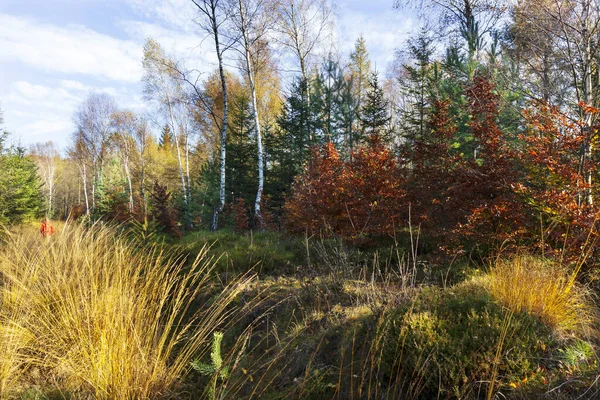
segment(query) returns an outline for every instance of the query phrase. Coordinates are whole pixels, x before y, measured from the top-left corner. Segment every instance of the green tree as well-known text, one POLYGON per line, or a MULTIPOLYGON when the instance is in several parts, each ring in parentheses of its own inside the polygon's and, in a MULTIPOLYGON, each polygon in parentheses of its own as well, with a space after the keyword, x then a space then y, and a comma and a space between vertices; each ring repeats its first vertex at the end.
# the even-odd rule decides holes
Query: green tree
POLYGON ((226 199, 227 203, 231 203, 238 198, 242 198, 246 204, 253 204, 256 196, 257 166, 257 144, 256 137, 254 133, 254 118, 250 98, 246 92, 242 91, 241 93, 231 93, 231 102, 229 130, 227 136, 228 158, 226 169, 226 173, 229 178, 226 183, 226 199))
POLYGON ((440 63, 434 60, 433 56, 435 51, 434 40, 427 29, 422 28, 417 35, 407 40, 407 49, 401 54, 410 60, 402 64, 399 80, 402 88, 402 93, 404 100, 400 110, 401 124, 409 157, 412 162, 414 157, 412 153, 416 143, 426 136, 432 111, 432 101, 437 95, 441 71, 440 63))
POLYGON ((43 204, 43 198, 40 190, 41 186, 37 173, 37 168, 35 162, 30 158, 25 156, 25 149, 19 147, 7 145, 9 134, 1 128, 3 121, 1 111, 0 113, 0 169, 2 172, 0 179, 0 223, 18 223, 35 218, 39 217, 43 204))
POLYGON ((266 162, 267 168, 265 187, 265 192, 271 196, 270 201, 272 208, 280 210, 295 178, 301 171, 305 163, 310 157, 310 149, 318 143, 317 136, 317 102, 308 98, 308 90, 306 81, 299 77, 293 84, 290 92, 285 100, 282 112, 277 121, 276 128, 265 133, 266 162))
POLYGON ((343 135, 343 127, 341 111, 342 107, 344 89, 347 84, 342 71, 338 63, 330 58, 324 61, 320 70, 314 83, 314 99, 317 110, 317 131, 320 139, 320 143, 332 142, 338 145, 342 143, 343 135))
POLYGON ((167 151, 171 151, 172 147, 173 140, 173 136, 171 132, 170 126, 166 123, 161 132, 161 135, 159 141, 159 146, 167 151))
POLYGON ((352 121, 353 125, 353 132, 348 137, 348 145, 350 152, 354 148, 359 139, 358 137, 360 133, 364 133, 358 117, 362 109, 363 103, 366 99, 369 89, 369 82, 372 73, 371 68, 371 64, 364 36, 362 35, 356 40, 354 50, 350 55, 350 62, 348 66, 350 74, 348 81, 351 88, 350 92, 352 96, 352 107, 356 118, 352 121))
POLYGON ((389 142, 390 138, 390 134, 389 123, 391 119, 389 112, 389 105, 387 100, 385 99, 383 90, 380 86, 378 80, 378 74, 374 72, 369 82, 369 90, 361 111, 361 118, 362 128, 367 136, 375 135, 379 136, 384 142, 389 142))

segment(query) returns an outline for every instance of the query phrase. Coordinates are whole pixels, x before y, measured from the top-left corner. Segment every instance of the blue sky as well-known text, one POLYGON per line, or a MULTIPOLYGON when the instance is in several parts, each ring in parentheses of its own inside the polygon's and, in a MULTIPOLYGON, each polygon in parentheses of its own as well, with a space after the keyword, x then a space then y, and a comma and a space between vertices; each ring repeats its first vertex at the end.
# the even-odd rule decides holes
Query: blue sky
MULTIPOLYGON (((1 0, 0 4, 0 108, 4 111, 5 127, 24 144, 53 140, 62 148, 68 145, 69 136, 74 129, 71 117, 75 108, 92 91, 102 91, 114 96, 120 106, 141 112, 147 111, 142 96, 141 78, 143 73, 141 63, 143 42, 150 36, 159 41, 167 51, 203 72, 211 71, 215 66, 215 58, 209 41, 203 41, 203 36, 192 22, 194 11, 187 0, 1 0)), ((338 40, 340 53, 345 56, 352 50, 356 39, 361 33, 365 36, 372 60, 383 73, 393 58, 395 49, 401 45, 407 34, 416 29, 416 22, 407 14, 392 10, 392 0, 338 0, 335 4, 336 21, 335 30, 338 40)))

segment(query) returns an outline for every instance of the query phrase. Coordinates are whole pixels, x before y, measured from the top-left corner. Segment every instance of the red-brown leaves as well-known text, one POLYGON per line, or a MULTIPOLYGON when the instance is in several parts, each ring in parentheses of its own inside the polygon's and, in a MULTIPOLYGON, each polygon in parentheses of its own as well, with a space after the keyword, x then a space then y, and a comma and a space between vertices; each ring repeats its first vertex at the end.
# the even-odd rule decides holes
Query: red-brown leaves
POLYGON ((433 111, 427 134, 414 140, 407 152, 406 158, 411 159, 410 178, 407 183, 408 197, 412 205, 413 220, 419 224, 431 234, 441 239, 463 214, 456 204, 452 204, 455 197, 452 193, 456 179, 456 171, 461 162, 460 157, 451 153, 451 141, 456 132, 456 127, 449 115, 449 101, 435 101, 433 105, 433 111))
POLYGON ((514 190, 514 185, 518 183, 521 177, 517 167, 515 154, 507 137, 498 126, 499 106, 499 98, 494 92, 494 84, 486 77, 478 73, 466 91, 472 116, 469 126, 477 144, 478 153, 477 160, 463 164, 457 174, 459 182, 457 184, 459 202, 469 210, 467 220, 459 222, 455 234, 471 237, 480 243, 494 243, 499 244, 503 241, 521 236, 525 231, 527 216, 521 200, 514 190))
MULTIPOLYGON (((587 127, 582 121, 573 121, 556 108, 539 102, 532 104, 531 108, 525 111, 527 129, 521 138, 527 144, 520 155, 528 178, 516 188, 526 197, 529 204, 550 228, 545 233, 545 240, 556 248, 565 247, 574 254, 579 254, 583 245, 590 239, 597 235, 597 223, 600 218, 600 210, 594 200, 594 181, 600 167, 600 163, 597 157, 586 156, 587 146, 592 146, 598 131, 598 126, 587 127)), ((585 113, 594 115, 598 113, 597 109, 580 104, 585 113)))
POLYGON ((456 243, 468 238, 481 244, 497 243, 523 234, 524 215, 520 200, 512 188, 519 178, 515 163, 514 152, 509 145, 508 140, 497 124, 499 112, 498 97, 494 93, 494 85, 485 76, 478 74, 466 91, 472 118, 468 126, 474 138, 477 151, 477 159, 471 160, 452 151, 452 143, 457 140, 457 131, 449 112, 449 102, 434 101, 428 132, 414 142, 411 178, 409 184, 409 194, 417 219, 427 234, 434 236, 441 244, 456 243))
POLYGON ((339 229, 338 225, 344 214, 344 210, 343 165, 340 156, 333 143, 328 143, 322 147, 313 147, 311 158, 304 171, 296 180, 293 189, 292 198, 287 201, 284 207, 286 213, 288 230, 295 232, 318 232, 323 228, 332 228, 335 232, 339 229))
POLYGON ((237 198, 234 202, 232 206, 233 222, 233 229, 235 233, 242 234, 249 230, 249 220, 248 211, 245 202, 243 198, 237 198))
POLYGON ((343 161, 332 143, 313 150, 312 159, 296 182, 291 197, 285 205, 288 229, 297 232, 315 233, 332 231, 346 239, 357 240, 392 234, 396 228, 407 226, 408 203, 412 203, 412 222, 420 226, 424 234, 434 238, 440 247, 446 248, 465 243, 499 246, 509 239, 540 240, 539 217, 553 226, 552 233, 544 233, 544 243, 558 249, 570 235, 570 246, 580 250, 600 219, 595 181, 600 171, 600 160, 593 148, 599 145, 599 126, 589 126, 599 110, 583 105, 579 106, 587 115, 586 124, 568 119, 555 108, 539 103, 524 111, 526 126, 525 133, 518 138, 506 134, 499 126, 500 105, 493 83, 484 75, 478 73, 465 91, 471 116, 468 133, 473 136, 476 152, 473 158, 453 149, 453 143, 459 143, 459 133, 449 111, 449 102, 433 101, 428 127, 409 140, 400 160, 407 161, 403 165, 373 136, 370 143, 353 152, 349 161, 343 161))
POLYGON ((348 196, 346 200, 347 216, 351 223, 352 230, 350 235, 357 237, 368 235, 373 236, 385 234, 393 234, 395 228, 399 225, 401 210, 406 208, 404 182, 401 178, 399 169, 393 155, 381 142, 377 135, 372 135, 368 144, 355 151, 352 156, 352 161, 347 164, 346 173, 348 182, 346 192, 348 196))
POLYGON ((391 152, 382 144, 377 136, 372 136, 368 145, 361 147, 352 154, 352 161, 344 162, 331 142, 320 148, 313 149, 312 157, 305 171, 297 180, 294 186, 292 196, 285 204, 288 229, 293 231, 314 233, 330 231, 348 239, 357 240, 372 236, 391 234, 399 218, 400 210, 404 205, 404 192, 397 165, 391 152))

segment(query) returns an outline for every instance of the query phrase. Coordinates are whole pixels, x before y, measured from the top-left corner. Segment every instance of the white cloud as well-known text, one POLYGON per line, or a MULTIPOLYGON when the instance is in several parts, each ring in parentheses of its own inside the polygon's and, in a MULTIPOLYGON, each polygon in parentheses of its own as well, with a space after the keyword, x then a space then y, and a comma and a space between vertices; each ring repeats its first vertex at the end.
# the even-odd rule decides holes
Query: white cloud
MULTIPOLYGON (((6 74, 0 74, 0 92, 7 128, 23 138, 24 143, 49 140, 55 140, 61 148, 67 145, 69 135, 74 129, 71 118, 76 107, 92 91, 100 91, 113 95, 120 106, 142 113, 148 109, 142 98, 140 81, 143 74, 141 64, 143 43, 149 35, 161 43, 167 52, 184 61, 188 68, 193 68, 204 74, 213 71, 217 64, 212 43, 193 21, 198 16, 190 0, 114 0, 121 5, 127 2, 137 14, 133 18, 128 14, 115 14, 114 20, 104 20, 102 31, 108 32, 116 26, 127 39, 120 39, 80 25, 58 25, 47 15, 35 15, 37 19, 0 13, 0 69, 6 74)), ((394 56, 394 50, 402 44, 403 36, 415 25, 411 18, 400 15, 392 10, 390 0, 369 0, 368 4, 361 0, 343 0, 337 11, 336 29, 341 53, 345 58, 353 50, 354 42, 360 34, 364 34, 372 60, 383 73, 394 56)), ((236 61, 228 60, 228 68, 235 71, 236 61)), ((285 60, 287 56, 277 53, 285 60)))
POLYGON ((55 80, 53 85, 46 85, 36 84, 26 81, 17 81, 10 85, 7 95, 3 99, 2 105, 5 110, 6 127, 25 143, 53 140, 61 147, 67 146, 70 133, 74 130, 72 116, 74 111, 90 92, 101 92, 106 93, 114 97, 119 106, 141 112, 145 111, 145 106, 140 97, 136 85, 121 85, 117 87, 103 87, 90 85, 76 80, 55 80))
POLYGON ((25 81, 18 81, 13 83, 6 99, 9 108, 19 109, 17 107, 34 107, 39 109, 68 110, 72 108, 81 98, 81 97, 62 87, 51 87, 35 84, 25 81))
POLYGON ((23 132, 22 133, 27 136, 28 142, 43 141, 47 141, 51 138, 61 137, 73 129, 70 121, 64 119, 59 117, 54 117, 49 115, 44 118, 39 118, 34 122, 25 125, 21 128, 23 132))
POLYGON ((37 21, 32 19, 4 14, 0 14, 0 61, 9 62, 16 60, 33 67, 46 71, 70 74, 82 74, 107 79, 128 82, 140 81, 142 74, 141 61, 142 49, 136 42, 122 40, 96 32, 83 26, 73 25, 62 27, 37 21))
POLYGON ((187 63, 199 66, 202 71, 209 71, 216 67, 217 63, 217 58, 213 47, 214 45, 211 40, 206 40, 206 34, 198 32, 191 32, 169 29, 157 24, 131 20, 126 20, 119 23, 131 37, 142 42, 151 37, 158 41, 169 54, 174 54, 177 58, 181 58, 185 59, 187 63))
POLYGON ((188 32, 194 32, 196 28, 193 20, 197 15, 197 10, 189 0, 126 0, 138 13, 151 20, 173 28, 179 31, 188 32))
POLYGON ((81 82, 72 80, 61 80, 60 83, 61 86, 66 89, 71 90, 81 91, 85 91, 89 90, 89 87, 85 85, 81 82))

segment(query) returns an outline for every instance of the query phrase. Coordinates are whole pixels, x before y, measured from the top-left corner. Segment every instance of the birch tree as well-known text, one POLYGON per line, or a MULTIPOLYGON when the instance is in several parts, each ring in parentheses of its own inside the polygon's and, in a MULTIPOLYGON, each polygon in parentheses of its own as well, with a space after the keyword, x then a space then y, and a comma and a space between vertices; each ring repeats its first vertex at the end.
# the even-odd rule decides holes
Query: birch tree
POLYGON ((174 137, 183 197, 185 203, 188 204, 189 192, 188 182, 186 180, 184 161, 187 155, 182 155, 183 151, 187 152, 188 130, 186 129, 185 114, 187 107, 185 103, 185 97, 181 82, 173 72, 178 70, 174 61, 167 56, 160 44, 152 39, 148 39, 144 46, 144 54, 143 65, 145 72, 143 79, 144 85, 144 94, 147 100, 154 100, 163 114, 172 132, 174 137))
POLYGON ((120 111, 113 114, 112 119, 113 120, 114 138, 115 143, 118 150, 118 155, 122 162, 127 182, 129 195, 128 206, 129 212, 133 212, 134 206, 134 202, 132 178, 130 163, 132 156, 136 149, 134 137, 137 129, 137 117, 132 111, 120 111))
POLYGON ((241 69, 247 79, 250 92, 255 134, 257 143, 258 173, 258 186, 254 209, 259 226, 262 226, 261 206, 264 184, 264 156, 257 96, 256 83, 256 73, 253 61, 257 59, 252 54, 259 45, 268 32, 272 21, 269 7, 270 3, 265 0, 235 0, 237 7, 234 20, 235 28, 235 32, 239 34, 238 45, 237 49, 241 55, 241 69))
POLYGON ((42 190, 44 194, 46 202, 46 216, 53 216, 54 206, 55 190, 57 178, 57 164, 60 158, 60 155, 54 142, 49 141, 44 143, 37 143, 31 146, 30 152, 38 168, 38 173, 41 179, 43 185, 42 190))
POLYGON ((431 23, 436 23, 439 28, 443 31, 449 31, 463 36, 461 30, 468 32, 476 32, 478 37, 473 39, 473 42, 482 42, 482 38, 496 29, 500 20, 508 9, 509 0, 394 0, 394 6, 399 9, 406 8, 411 8, 431 23))
MULTIPOLYGON (((75 140, 76 146, 81 147, 81 153, 86 155, 89 159, 91 168, 92 180, 91 194, 92 208, 95 208, 96 200, 96 190, 98 185, 102 183, 103 170, 108 154, 110 144, 111 124, 111 117, 113 113, 117 111, 117 105, 113 98, 107 94, 103 93, 91 93, 85 101, 79 106, 74 115, 73 120, 77 128, 77 132, 75 140)), ((89 203, 87 208, 89 212, 89 203)))
POLYGON ((89 215, 91 210, 88 192, 88 164, 92 158, 89 146, 84 137, 84 134, 80 129, 73 134, 71 147, 67 151, 70 158, 74 161, 78 168, 81 179, 83 192, 84 195, 86 215, 89 215))
POLYGON ((552 55, 559 66, 563 66, 562 72, 567 77, 571 90, 566 102, 572 112, 582 121, 582 145, 580 153, 579 170, 587 188, 580 193, 578 201, 580 205, 585 202, 592 205, 594 200, 591 188, 593 184, 593 171, 588 167, 593 156, 598 135, 592 128, 597 117, 595 113, 589 112, 588 106, 600 107, 600 49, 598 44, 600 37, 600 5, 598 0, 545 0, 536 2, 526 1, 519 4, 514 8, 515 22, 521 27, 526 26, 537 35, 541 31, 545 38, 544 48, 551 44, 552 55))
POLYGON ((297 60, 302 78, 307 83, 309 78, 308 71, 310 62, 310 58, 318 47, 320 42, 324 41, 330 34, 332 22, 332 12, 327 0, 278 0, 276 3, 276 23, 274 27, 276 33, 275 40, 284 48, 293 53, 297 60))
POLYGON ((146 182, 146 172, 149 156, 149 149, 151 141, 151 138, 147 120, 143 118, 138 118, 134 135, 134 142, 136 147, 136 151, 139 156, 140 166, 140 194, 143 204, 144 218, 147 219, 147 203, 145 186, 146 182))
POLYGON ((223 116, 221 122, 214 118, 217 125, 220 125, 220 173, 219 196, 219 206, 214 210, 211 230, 217 230, 219 222, 219 214, 223 211, 225 204, 226 162, 226 143, 228 124, 228 107, 227 82, 224 67, 224 54, 231 46, 233 41, 223 40, 224 25, 228 20, 230 9, 225 0, 191 0, 197 9, 201 18, 198 23, 208 35, 214 40, 215 50, 218 61, 218 67, 223 99, 223 116))

